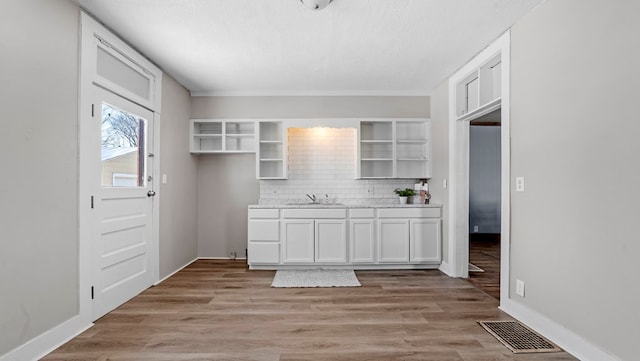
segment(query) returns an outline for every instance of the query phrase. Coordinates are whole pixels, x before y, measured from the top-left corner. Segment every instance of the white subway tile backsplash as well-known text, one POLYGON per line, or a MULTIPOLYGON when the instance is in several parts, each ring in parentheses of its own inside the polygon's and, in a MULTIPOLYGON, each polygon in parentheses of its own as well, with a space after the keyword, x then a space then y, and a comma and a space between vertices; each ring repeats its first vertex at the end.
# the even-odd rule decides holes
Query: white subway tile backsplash
POLYGON ((288 150, 288 180, 260 180, 260 204, 271 204, 291 202, 307 202, 306 194, 315 194, 320 198, 327 196, 336 202, 348 204, 379 204, 398 203, 397 198, 393 192, 394 189, 412 187, 413 180, 404 179, 356 180, 356 129, 314 128, 289 128, 287 132, 288 150))

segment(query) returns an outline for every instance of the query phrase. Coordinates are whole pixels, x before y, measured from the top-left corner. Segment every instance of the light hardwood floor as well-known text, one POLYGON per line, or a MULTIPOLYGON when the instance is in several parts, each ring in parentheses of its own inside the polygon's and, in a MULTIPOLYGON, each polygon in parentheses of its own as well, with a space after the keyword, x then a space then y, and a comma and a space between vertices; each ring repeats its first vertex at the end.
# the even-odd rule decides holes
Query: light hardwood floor
POLYGON ((500 234, 469 234, 469 261, 484 270, 484 272, 470 272, 468 280, 477 287, 491 296, 499 300, 500 296, 500 234))
POLYGON ((459 360, 469 361, 510 360, 576 360, 566 353, 514 355, 478 325, 477 320, 510 319, 497 309, 498 301, 479 290, 465 280, 449 278, 436 270, 418 271, 357 271, 362 288, 330 288, 276 289, 270 288, 274 271, 248 271, 243 261, 223 261, 199 260, 159 285, 151 288, 97 321, 94 326, 47 356, 43 360, 87 361, 92 360, 284 360, 459 360))

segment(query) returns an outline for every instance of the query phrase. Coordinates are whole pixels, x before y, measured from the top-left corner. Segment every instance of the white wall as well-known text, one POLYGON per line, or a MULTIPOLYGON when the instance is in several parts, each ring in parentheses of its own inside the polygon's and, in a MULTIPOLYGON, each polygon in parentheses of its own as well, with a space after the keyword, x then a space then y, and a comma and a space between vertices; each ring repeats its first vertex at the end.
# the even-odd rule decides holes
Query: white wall
POLYGON ((167 183, 160 186, 160 217, 159 234, 160 280, 197 257, 197 157, 193 156, 188 152, 189 142, 190 97, 188 91, 166 73, 163 77, 162 102, 160 153, 160 173, 167 176, 167 183))
MULTIPOLYGON (((203 257, 228 257, 231 250, 236 250, 238 256, 243 256, 246 245, 246 210, 248 205, 257 203, 259 195, 259 183, 255 178, 255 154, 243 155, 200 155, 198 161, 198 256, 203 257)), ((326 96, 297 96, 282 97, 191 97, 191 118, 296 118, 300 119, 311 118, 391 117, 430 117, 430 97, 326 96)))
POLYGON ((197 232, 199 257, 229 257, 231 251, 235 251, 239 258, 245 257, 245 250, 247 246, 247 205, 258 203, 259 191, 259 185, 255 173, 255 154, 230 154, 226 155, 200 155, 198 167, 198 184, 197 188, 198 196, 198 221, 197 232))
POLYGON ((78 314, 78 157, 78 35, 79 9, 70 2, 42 0, 4 0, 0 12, 0 116, 2 128, 0 132, 0 162, 2 169, 0 180, 0 356, 78 314))
POLYGON ((511 175, 511 299, 549 318, 593 344, 623 360, 636 360, 638 356, 637 344, 639 323, 640 273, 637 266, 640 247, 637 230, 640 200, 638 156, 640 152, 638 110, 640 75, 640 47, 637 42, 640 31, 640 2, 633 0, 567 0, 545 2, 513 27, 511 51, 511 175), (515 279, 524 280, 526 287, 526 299, 513 294, 515 279), (526 192, 514 192, 514 180, 517 175, 526 177, 526 192))

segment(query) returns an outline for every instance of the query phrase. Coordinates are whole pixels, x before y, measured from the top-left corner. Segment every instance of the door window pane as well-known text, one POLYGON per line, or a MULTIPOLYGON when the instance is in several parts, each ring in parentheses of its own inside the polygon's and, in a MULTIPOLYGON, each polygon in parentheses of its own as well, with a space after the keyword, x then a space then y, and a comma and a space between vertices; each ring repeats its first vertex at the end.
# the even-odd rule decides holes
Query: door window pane
POLYGON ((146 121, 142 118, 114 107, 103 102, 102 107, 101 149, 102 187, 145 187, 145 159, 144 154, 146 121))

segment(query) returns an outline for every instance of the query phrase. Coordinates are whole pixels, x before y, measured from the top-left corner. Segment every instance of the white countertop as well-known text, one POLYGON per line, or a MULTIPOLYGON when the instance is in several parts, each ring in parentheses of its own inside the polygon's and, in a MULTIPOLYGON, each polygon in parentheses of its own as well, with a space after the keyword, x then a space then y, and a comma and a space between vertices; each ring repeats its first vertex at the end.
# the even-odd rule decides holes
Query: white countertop
POLYGON ((294 209, 299 208, 438 208, 442 207, 442 203, 436 203, 432 202, 429 204, 401 204, 397 203, 393 204, 325 204, 300 203, 280 204, 263 204, 249 205, 248 208, 255 209, 277 209, 290 208, 294 209))

